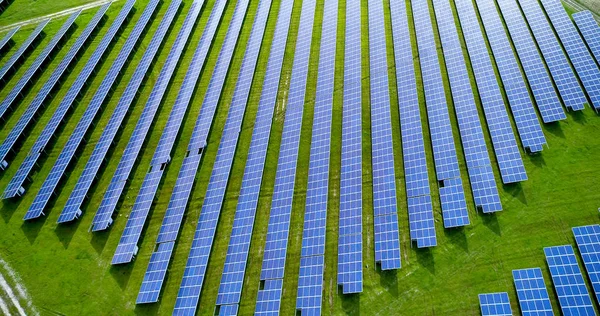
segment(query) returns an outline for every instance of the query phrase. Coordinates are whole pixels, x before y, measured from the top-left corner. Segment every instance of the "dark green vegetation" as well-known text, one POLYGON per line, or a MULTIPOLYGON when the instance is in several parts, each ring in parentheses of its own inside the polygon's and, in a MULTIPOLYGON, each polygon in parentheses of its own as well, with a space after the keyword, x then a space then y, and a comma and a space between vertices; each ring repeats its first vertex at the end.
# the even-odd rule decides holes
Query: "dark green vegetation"
MULTIPOLYGON (((364 199, 364 292, 361 295, 342 296, 336 286, 338 203, 339 205, 340 140, 343 85, 344 3, 341 1, 339 22, 323 314, 382 315, 402 314, 427 315, 428 314, 479 315, 477 293, 508 290, 515 312, 518 310, 510 272, 513 268, 542 267, 549 282, 542 247, 573 242, 570 227, 598 222, 598 201, 600 200, 600 118, 590 109, 568 115, 568 121, 543 126, 549 145, 540 156, 528 156, 522 152, 530 180, 518 185, 500 186, 504 211, 496 215, 478 215, 470 202, 471 225, 463 229, 445 231, 437 198, 434 198, 438 246, 430 250, 414 250, 409 241, 389 8, 384 0, 403 268, 394 272, 378 272, 374 264, 371 186, 367 0, 363 0, 363 149, 364 199)), ((147 1, 138 0, 136 14, 121 34, 33 176, 34 181, 23 198, 13 202, 3 201, 0 209, 0 256, 20 274, 24 286, 39 309, 70 315, 169 314, 172 311, 258 1, 251 1, 160 302, 150 306, 136 306, 134 303, 235 3, 229 3, 174 150, 173 158, 154 204, 137 258, 131 265, 111 267, 110 262, 166 120, 215 0, 208 0, 161 107, 113 226, 105 233, 89 234, 88 228, 149 93, 192 1, 186 0, 92 192, 81 220, 67 226, 54 224, 147 45, 169 3, 164 1, 140 48, 132 57, 69 176, 64 182, 47 216, 36 222, 23 223, 22 218, 147 1)), ((199 307, 199 314, 213 313, 280 0, 274 0, 199 307)), ((252 314, 256 297, 287 94, 302 1, 296 0, 244 287, 240 315, 252 314)), ((292 315, 295 305, 323 3, 318 0, 281 315, 292 315)), ((0 190, 7 185, 68 88, 115 17, 124 1, 117 2, 108 10, 108 19, 29 133, 6 172, 0 173, 0 190)), ((0 26, 37 15, 19 9, 33 9, 40 14, 58 11, 86 1, 16 1, 0 16, 0 26)), ((63 48, 39 77, 30 92, 0 127, 3 140, 67 50, 63 48)), ((70 45, 92 17, 95 9, 85 11, 77 20, 78 27, 66 45, 70 45)), ((0 93, 2 99, 34 59, 30 57, 0 93)), ((432 189, 436 190, 430 146, 426 146, 432 189)), ((25 26, 14 38, 17 46, 36 25, 25 26)), ((46 34, 54 34, 66 17, 57 18, 46 28, 46 34)), ((424 131, 428 140, 421 82, 419 83, 424 131)), ((460 157, 464 183, 467 183, 464 158, 460 157)), ((451 114, 455 130, 456 144, 460 145, 455 117, 451 114)), ((46 36, 35 51, 39 52, 52 36, 46 36)), ((478 104, 481 120, 484 121, 481 105, 478 104)), ((470 189, 464 188, 471 202, 470 189)), ((495 166, 497 181, 501 178, 495 166)), ((487 132, 489 150, 492 148, 487 132)))

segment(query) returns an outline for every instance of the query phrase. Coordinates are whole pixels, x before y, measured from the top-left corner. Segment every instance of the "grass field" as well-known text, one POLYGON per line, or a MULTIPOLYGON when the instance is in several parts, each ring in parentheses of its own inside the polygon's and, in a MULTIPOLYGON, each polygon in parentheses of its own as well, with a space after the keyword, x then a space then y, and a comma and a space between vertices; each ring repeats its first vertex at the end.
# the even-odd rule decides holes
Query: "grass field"
MULTIPOLYGON (((582 112, 568 114, 568 120, 543 126, 548 144, 541 155, 529 156, 522 152, 529 180, 517 185, 501 185, 498 168, 494 166, 504 211, 495 215, 476 214, 468 185, 466 187, 471 225, 462 229, 444 230, 433 170, 432 146, 426 145, 434 204, 438 246, 424 251, 410 246, 388 1, 385 2, 392 117, 403 269, 389 272, 379 271, 374 264, 368 62, 367 0, 361 0, 363 9, 363 232, 364 292, 360 295, 342 296, 336 284, 345 1, 340 1, 323 308, 324 314, 379 315, 479 315, 477 293, 508 291, 515 311, 519 311, 512 282, 511 269, 542 266, 548 286, 551 285, 542 250, 546 246, 574 243, 570 228, 579 225, 598 223, 600 201, 600 117, 589 107, 582 112)), ((92 189, 82 219, 70 225, 57 225, 55 222, 169 3, 164 0, 136 52, 120 78, 46 217, 28 224, 21 220, 148 0, 137 0, 136 13, 121 33, 48 151, 22 200, 3 201, 0 209, 0 258, 8 262, 18 273, 40 314, 64 314, 64 315, 138 315, 169 314, 172 311, 258 2, 251 2, 215 118, 210 138, 158 305, 135 306, 135 300, 213 69, 236 4, 232 0, 228 5, 173 151, 171 164, 168 166, 140 243, 140 250, 135 261, 126 266, 111 267, 110 261, 215 0, 208 0, 183 55, 147 140, 120 207, 119 214, 110 230, 98 234, 87 231, 118 162, 192 1, 186 0, 109 156, 109 161, 92 189)), ((200 315, 213 313, 280 1, 274 0, 198 310, 200 315)), ((302 1, 295 2, 239 315, 253 314, 259 278, 290 76, 302 1)), ((281 315, 294 314, 320 40, 323 0, 318 0, 287 259, 281 315)), ((20 145, 7 171, 0 173, 0 189, 4 189, 125 1, 115 2, 107 13, 107 20, 20 145)), ((77 20, 78 27, 64 47, 38 76, 32 88, 0 128, 0 139, 4 139, 96 10, 87 10, 77 20)), ((0 15, 0 26, 89 2, 84 0, 52 1, 16 0, 0 15)), ((45 45, 67 17, 54 19, 45 29, 46 36, 31 55, 35 56, 45 45)), ((30 57, 0 92, 0 98, 4 98, 35 57, 30 57)), ((417 77, 426 140, 429 138, 420 76, 417 77)), ((36 25, 25 26, 14 37, 17 46, 36 25)), ((456 145, 460 147, 456 118, 451 110, 456 145)), ((459 157, 464 183, 468 183, 464 157, 459 157)), ((482 104, 477 104, 482 122, 484 122, 482 104)), ((487 147, 493 149, 486 129, 487 147)), ((0 60, 3 64, 10 54, 6 54, 0 60)), ((559 308, 552 294, 555 311, 559 308)), ((446 94, 452 108, 451 96, 446 94)))

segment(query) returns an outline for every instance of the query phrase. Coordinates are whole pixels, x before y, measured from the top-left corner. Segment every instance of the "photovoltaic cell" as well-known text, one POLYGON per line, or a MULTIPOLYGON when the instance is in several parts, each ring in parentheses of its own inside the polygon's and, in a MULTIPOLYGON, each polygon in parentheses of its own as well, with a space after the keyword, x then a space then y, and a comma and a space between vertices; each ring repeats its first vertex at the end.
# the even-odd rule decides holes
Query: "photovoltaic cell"
POLYGON ((332 117, 337 36, 338 0, 326 0, 324 6, 323 21, 328 21, 322 25, 318 72, 310 155, 303 230, 296 308, 302 314, 320 314, 322 302, 326 228, 329 188, 329 173, 332 117))
MULTIPOLYGON (((559 100, 545 65, 540 56, 535 43, 531 35, 528 27, 515 0, 497 0, 498 4, 511 37, 517 53, 531 89, 544 123, 548 123, 566 119, 566 115, 559 100)), ((478 0, 480 4, 484 0, 478 0)))
MULTIPOLYGON (((430 134, 432 145, 437 179, 440 186, 440 196, 442 212, 446 214, 463 214, 468 222, 467 210, 454 141, 443 85, 430 14, 428 5, 426 1, 412 1, 412 8, 418 48, 429 123, 430 134), (453 186, 452 190, 447 188, 453 186)), ((414 214, 418 214, 420 210, 415 210, 414 214)))
MULTIPOLYGON (((18 96, 23 95, 26 86, 38 71, 42 65, 50 55, 56 48, 59 42, 71 27, 82 10, 78 10, 69 17, 50 41, 26 71, 4 99, 0 105, 0 118, 5 118, 4 116, 18 96)), ((60 50, 63 47, 60 47, 56 50, 60 50)))
MULTIPOLYGON (((587 45, 590 50, 598 63, 600 63, 600 28, 597 22, 594 18, 591 12, 586 10, 587 11, 582 11, 572 14, 572 17, 575 23, 587 45)), ((0 49, 2 46, 0 44, 0 49)))
POLYGON ((101 58, 104 54, 118 31, 129 14, 136 0, 129 0, 122 8, 119 14, 113 22, 109 29, 102 39, 73 83, 42 132, 39 136, 29 153, 6 188, 3 194, 4 199, 20 196, 25 192, 23 185, 28 178, 33 168, 48 144, 52 138, 83 87, 96 67, 101 58))
POLYGON ((112 215, 115 209, 121 194, 129 177, 156 113, 186 44, 201 10, 203 2, 194 1, 191 5, 187 15, 163 66, 146 104, 132 134, 115 172, 93 220, 91 231, 98 231, 107 229, 112 222, 112 215))
POLYGON ((39 24, 36 28, 8 60, 0 69, 0 80, 3 81, 5 76, 21 58, 22 56, 41 33, 47 24, 49 23, 50 19, 46 19, 39 24))
POLYGON ((572 110, 582 110, 587 101, 585 96, 561 46, 545 16, 537 0, 518 0, 536 40, 550 72, 558 89, 558 91, 567 109, 572 110))
POLYGON ((142 83, 151 64, 155 57, 167 31, 173 20, 182 0, 174 0, 171 3, 160 24, 152 37, 151 41, 145 49, 145 51, 117 105, 111 117, 93 151, 78 181, 70 195, 63 210, 58 219, 58 223, 63 223, 75 220, 82 212, 80 208, 102 164, 105 160, 108 151, 115 140, 115 136, 122 124, 124 118, 142 83))
POLYGON ((311 47, 316 0, 303 1, 297 38, 284 122, 272 200, 260 278, 261 282, 265 284, 265 289, 259 289, 255 313, 259 315, 279 313, 289 232, 289 228, 293 201, 296 171, 304 105, 311 47))
POLYGON ((12 37, 20 28, 20 26, 18 26, 12 29, 8 32, 6 34, 0 41, 0 50, 2 50, 5 46, 12 38, 12 37))
POLYGON ((522 144, 526 151, 531 152, 537 152, 541 151, 546 143, 546 140, 536 113, 525 82, 518 63, 511 46, 494 1, 482 0, 476 0, 478 10, 484 26, 488 41, 492 50, 493 54, 503 85, 522 144))
MULTIPOLYGON (((262 90, 261 98, 259 102, 252 138, 244 172, 230 239, 216 303, 220 316, 231 310, 237 311, 240 301, 256 211, 260 190, 276 100, 293 5, 293 0, 286 0, 281 3, 279 11, 262 90)), ((264 24, 261 29, 253 30, 249 43, 243 65, 243 69, 240 73, 240 78, 249 78, 239 82, 241 86, 235 91, 240 91, 239 98, 236 93, 233 98, 247 103, 247 94, 252 76, 255 70, 256 59, 264 31, 264 24), (244 66, 248 63, 248 67, 244 66)), ((261 2, 261 9, 270 5, 270 2, 261 2)), ((260 24, 257 19, 253 27, 257 29, 260 24)), ((266 12, 260 16, 266 20, 267 16, 266 12)), ((234 128, 240 125, 232 124, 234 128)))
POLYGON ((157 249, 151 256, 150 261, 141 286, 136 302, 136 304, 140 304, 159 301, 158 299, 167 270, 168 265, 172 254, 175 242, 160 243, 157 249))
POLYGON ((113 258, 112 264, 122 264, 131 262, 137 251, 137 243, 141 235, 143 227, 162 178, 164 168, 170 161, 170 154, 179 131, 186 111, 190 101, 213 38, 223 13, 226 0, 215 3, 207 25, 198 46, 174 105, 172 109, 156 149, 148 172, 134 204, 130 217, 126 223, 126 227, 113 258))
POLYGON ((586 286, 571 245, 557 246, 544 248, 546 259, 557 295, 563 315, 596 315, 593 304, 586 286))
POLYGON ((93 31, 97 28, 99 22, 112 2, 109 2, 100 7, 92 19, 88 24, 83 32, 79 36, 45 83, 39 91, 36 96, 14 126, 0 147, 0 168, 6 169, 8 165, 6 158, 9 153, 14 150, 15 146, 27 127, 33 120, 35 115, 60 79, 88 39, 93 31))
MULTIPOLYGON (((88 131, 112 87, 139 38, 151 17, 159 1, 160 0, 153 0, 147 6, 131 32, 123 46, 91 100, 87 108, 64 147, 46 179, 40 189, 25 217, 27 219, 36 218, 43 214, 44 209, 54 193, 59 182, 64 175, 69 165, 73 159, 78 148, 84 140, 85 135, 88 131)), ((79 213, 73 212, 72 216, 77 217, 79 213)))
POLYGON ((437 245, 434 220, 430 194, 429 180, 421 122, 420 110, 418 97, 410 35, 405 3, 401 1, 390 2, 397 85, 404 168, 411 240, 416 241, 418 247, 433 246, 437 245))
POLYGON ((380 0, 368 0, 369 32, 369 44, 371 115, 372 151, 373 207, 375 219, 375 230, 385 231, 385 234, 375 234, 376 254, 376 262, 381 264, 381 270, 399 269, 401 265, 397 216, 397 209, 396 190, 391 122, 391 112, 389 95, 388 72, 383 4, 380 0))
POLYGON ((504 292, 494 293, 479 294, 479 299, 481 311, 482 316, 509 316, 513 315, 510 304, 508 293, 504 292))
POLYGON ((549 297, 543 277, 542 272, 540 268, 530 268, 528 269, 513 270, 513 278, 521 310, 523 316, 544 315, 554 315, 549 297))
POLYGON ((572 228, 579 252, 584 263, 585 268, 596 297, 597 302, 600 302, 600 225, 591 225, 587 226, 581 226, 572 228))
POLYGON ((600 109, 600 70, 594 60, 562 4, 559 0, 540 0, 546 12, 574 67, 591 101, 593 108, 597 110, 600 109))

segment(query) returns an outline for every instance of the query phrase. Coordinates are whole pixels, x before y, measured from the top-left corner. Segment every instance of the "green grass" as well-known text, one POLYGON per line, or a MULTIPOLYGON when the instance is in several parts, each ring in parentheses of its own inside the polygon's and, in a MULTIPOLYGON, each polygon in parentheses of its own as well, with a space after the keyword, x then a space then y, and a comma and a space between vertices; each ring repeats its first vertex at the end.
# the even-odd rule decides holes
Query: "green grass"
POLYGON ((0 27, 6 26, 18 22, 36 18, 64 10, 94 2, 94 0, 58 0, 60 1, 52 0, 12 0, 4 12, 0 13, 0 27))
MULTIPOLYGON (((596 158, 600 155, 600 118, 590 109, 570 115, 567 121, 543 126, 549 145, 540 156, 523 156, 530 180, 518 185, 499 186, 504 211, 491 217, 475 213, 469 188, 466 187, 471 225, 460 230, 443 230, 430 146, 426 146, 434 200, 438 246, 428 250, 413 249, 409 239, 388 1, 385 5, 392 117, 403 268, 395 272, 379 272, 373 261, 367 0, 363 0, 363 198, 364 292, 361 295, 342 296, 336 284, 345 4, 340 1, 323 314, 479 315, 477 293, 507 290, 515 311, 519 310, 511 281, 511 269, 542 266, 548 282, 542 247, 574 242, 569 228, 599 222, 600 176, 596 158)), ((109 156, 80 219, 72 225, 54 224, 169 3, 165 1, 96 123, 87 143, 46 217, 37 222, 23 223, 22 218, 88 103, 147 2, 138 0, 135 13, 50 148, 23 199, 2 204, 0 212, 0 256, 18 272, 39 311, 69 315, 167 314, 172 311, 258 2, 251 1, 159 304, 135 306, 135 299, 233 11, 234 1, 228 4, 173 152, 144 233, 138 256, 131 265, 111 268, 110 261, 180 86, 215 0, 208 0, 168 89, 112 228, 105 233, 92 234, 87 230, 192 1, 186 0, 109 156)), ((213 313, 280 1, 274 0, 199 306, 199 314, 213 313)), ((295 1, 240 309, 241 316, 253 313, 258 284, 302 1, 295 1)), ((318 0, 313 39, 283 294, 282 316, 294 313, 324 0, 318 0)), ((114 3, 108 11, 108 19, 29 132, 6 172, 0 173, 0 188, 4 189, 124 2, 114 3)), ((77 20, 79 26, 0 129, 3 140, 96 10, 87 10, 77 20)), ((84 2, 35 2, 41 15, 84 2)), ((46 36, 31 56, 38 54, 67 17, 54 19, 46 28, 46 36)), ((28 58, 0 93, 2 99, 35 58, 28 58)), ((429 139, 420 68, 416 58, 425 139, 429 139)), ((28 3, 17 0, 0 16, 0 26, 13 17, 7 14, 28 3)), ((450 95, 447 94, 458 147, 462 151, 450 95)), ((15 35, 16 46, 36 25, 28 25, 15 35)), ((459 157, 465 184, 467 176, 463 157, 459 157)), ((493 166, 499 184, 499 169, 493 166)))

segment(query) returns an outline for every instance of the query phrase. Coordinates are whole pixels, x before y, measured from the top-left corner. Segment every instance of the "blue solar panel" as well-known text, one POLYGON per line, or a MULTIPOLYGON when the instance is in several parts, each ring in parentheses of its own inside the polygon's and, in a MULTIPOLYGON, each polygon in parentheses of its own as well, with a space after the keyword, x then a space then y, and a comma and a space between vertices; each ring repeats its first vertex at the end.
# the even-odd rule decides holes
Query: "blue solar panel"
POLYGON ((551 304, 542 273, 541 268, 528 268, 530 269, 513 270, 513 278, 521 310, 523 316, 544 315, 553 315, 551 304))
POLYGON ((495 74, 480 26, 472 2, 464 1, 458 1, 456 4, 471 63, 488 127, 491 137, 494 150, 504 184, 527 180, 527 176, 511 124, 495 74))
POLYGON ((31 45, 38 37, 47 24, 49 23, 50 19, 45 19, 47 20, 42 21, 23 43, 21 45, 17 50, 0 69, 0 81, 4 81, 5 75, 14 67, 31 45))
POLYGON ((18 96, 23 96, 25 92, 24 89, 30 81, 36 74, 42 65, 51 55, 53 51, 59 51, 62 47, 57 48, 58 44, 63 38, 81 12, 81 10, 79 10, 69 16, 69 17, 54 36, 21 77, 17 83, 4 99, 0 105, 0 118, 7 119, 4 116, 18 96))
POLYGON ((392 18, 392 26, 395 57, 398 98, 400 117, 404 168, 411 240, 416 242, 418 247, 437 246, 432 204, 430 194, 429 180, 421 122, 420 110, 418 97, 410 35, 405 3, 397 1, 391 1, 390 6, 392 18))
POLYGON ((156 113, 176 67, 192 30, 201 10, 203 2, 196 1, 191 4, 187 15, 166 60, 139 119, 136 125, 121 159, 98 209, 92 223, 91 231, 98 231, 107 229, 112 222, 112 216, 122 192, 133 168, 156 113))
POLYGON ((540 123, 537 116, 525 82, 516 58, 512 49, 510 43, 494 2, 495 1, 477 0, 478 11, 483 23, 485 30, 503 85, 521 140, 523 147, 530 152, 538 152, 542 150, 546 142, 540 123))
POLYGON ((119 14, 112 24, 83 68, 73 83, 35 143, 27 156, 20 166, 17 172, 8 185, 3 194, 4 199, 20 196, 25 192, 23 185, 41 155, 52 138, 83 87, 87 81, 116 34, 129 14, 136 0, 129 0, 122 8, 119 14))
POLYGON ((175 242, 160 243, 157 249, 151 256, 150 261, 141 286, 136 302, 136 304, 140 304, 157 302, 167 269, 173 250, 175 242))
POLYGON ((337 35, 338 1, 326 1, 324 7, 323 20, 329 23, 322 23, 322 28, 318 72, 310 155, 303 230, 296 308, 302 314, 320 314, 322 299, 326 228, 329 187, 329 173, 333 98, 334 90, 335 66, 337 35))
POLYGON ((557 295, 563 315, 596 315, 591 298, 585 284, 583 276, 577 262, 573 249, 571 245, 557 246, 544 248, 546 259, 557 295))
POLYGON ((181 0, 172 1, 159 26, 153 35, 150 43, 146 46, 144 54, 123 93, 111 117, 93 151, 78 181, 69 197, 65 206, 58 219, 58 223, 63 223, 75 220, 82 212, 80 208, 86 197, 87 193, 96 177, 99 170, 106 157, 107 153, 114 141, 117 132, 121 126, 124 118, 143 81, 150 66, 163 40, 165 35, 175 16, 181 3, 181 0))
MULTIPOLYGON (((593 108, 597 110, 600 109, 600 70, 578 32, 562 4, 559 0, 540 0, 549 18, 571 61, 591 101, 593 108)), ((521 2, 527 2, 532 0, 525 1, 521 0, 521 2)))
MULTIPOLYGON (((361 96, 362 82, 361 62, 362 62, 360 45, 345 45, 344 70, 344 88, 342 122, 341 149, 340 193, 339 217, 338 252, 337 284, 342 285, 344 294, 362 292, 362 155, 362 101, 361 96)), ((359 1, 347 1, 346 8, 345 42, 349 43, 353 41, 361 42, 361 6, 359 1)))
POLYGON ((545 65, 540 56, 535 42, 532 37, 528 27, 515 0, 502 0, 497 2, 499 6, 510 35, 531 89, 544 123, 548 123, 560 120, 566 119, 566 115, 556 92, 545 65))
POLYGON ((0 41, 0 50, 2 50, 5 46, 11 40, 13 35, 20 29, 20 26, 16 26, 16 27, 12 29, 8 32, 5 35, 0 41))
POLYGON ((302 7, 290 82, 284 123, 272 200, 260 278, 261 283, 268 283, 270 288, 259 289, 255 314, 261 314, 279 313, 280 304, 289 233, 289 229, 294 193, 296 170, 300 140, 310 55, 316 1, 312 0, 302 1, 302 7))
POLYGON ((440 195, 442 212, 448 214, 458 213, 467 215, 467 211, 457 158, 452 129, 450 122, 439 62, 433 32, 429 8, 426 1, 413 1, 412 5, 418 48, 428 116, 437 180, 440 185, 440 195), (450 190, 442 187, 450 186, 444 182, 455 182, 454 188, 450 190))
MULTIPOLYGON (((597 22, 590 11, 583 11, 572 14, 572 17, 575 23, 587 45, 590 50, 598 63, 600 63, 600 28, 597 22)), ((0 44, 0 49, 2 46, 0 44)))
MULTIPOLYGON (((27 219, 36 218, 43 214, 44 209, 54 193, 59 182, 64 175, 69 165, 75 156, 76 151, 83 141, 85 136, 99 111, 115 81, 151 17, 159 1, 160 0, 152 0, 146 7, 143 13, 137 22, 107 73, 90 102, 87 108, 64 147, 46 179, 42 185, 25 217, 27 219)), ((78 216, 80 212, 78 209, 73 211, 71 215, 74 218, 78 216)))
POLYGON ((75 57, 89 38, 91 34, 98 25, 111 3, 109 2, 102 6, 96 13, 83 32, 79 36, 48 79, 39 91, 36 96, 14 126, 0 147, 0 168, 5 169, 8 165, 6 158, 13 150, 19 139, 28 125, 32 122, 35 115, 42 105, 48 96, 65 72, 75 57))
POLYGON ((577 245, 578 249, 582 259, 590 282, 596 297, 597 302, 600 302, 600 225, 590 225, 586 226, 575 227, 572 229, 577 245))
POLYGON ((513 315, 510 304, 508 293, 504 292, 494 293, 479 294, 479 299, 481 311, 482 316, 511 316, 513 315))
POLYGON ((582 110, 587 102, 585 95, 582 90, 562 48, 544 14, 537 0, 519 0, 520 5, 544 58, 566 108, 570 110, 582 110))
MULTIPOLYGON (((287 0, 281 4, 264 80, 262 94, 260 99, 251 142, 243 177, 231 235, 219 288, 216 305, 221 315, 231 309, 237 310, 239 305, 254 223, 270 134, 272 118, 276 100, 291 16, 293 1, 287 0)), ((240 94, 234 94, 234 99, 240 102, 246 102, 256 63, 259 49, 264 31, 264 27, 271 1, 260 2, 261 20, 255 22, 249 43, 240 76, 239 82, 236 91, 240 90, 240 94), (263 26, 259 29, 254 30, 257 26, 263 26), (248 67, 243 67, 248 63, 248 67)), ((235 124, 228 125, 225 130, 239 127, 240 121, 235 124)), ((239 103, 235 101, 231 104, 239 103)))

